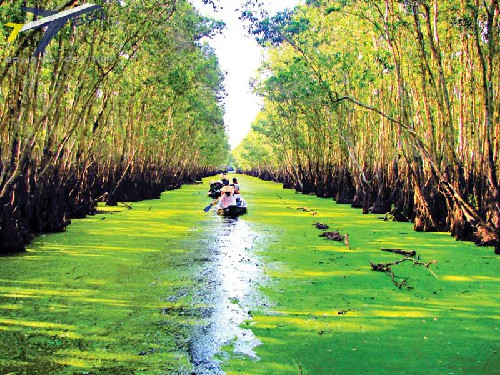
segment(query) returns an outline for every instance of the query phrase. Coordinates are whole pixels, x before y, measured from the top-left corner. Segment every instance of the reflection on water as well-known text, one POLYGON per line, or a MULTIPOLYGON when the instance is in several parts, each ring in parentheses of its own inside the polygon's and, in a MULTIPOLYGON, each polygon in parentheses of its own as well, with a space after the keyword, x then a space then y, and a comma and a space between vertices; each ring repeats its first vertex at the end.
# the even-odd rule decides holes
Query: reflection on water
POLYGON ((245 221, 240 219, 218 218, 210 223, 209 236, 203 240, 207 253, 209 261, 205 262, 202 269, 201 286, 197 298, 199 303, 210 307, 211 315, 206 318, 206 322, 195 333, 190 347, 191 358, 195 368, 195 374, 224 374, 220 366, 221 360, 214 357, 221 355, 220 348, 225 345, 230 344, 234 345, 235 354, 248 356, 257 360, 254 348, 261 344, 251 330, 239 327, 243 322, 250 319, 249 311, 257 303, 259 298, 254 286, 260 277, 260 272, 257 261, 253 255, 253 247, 257 236, 245 221))

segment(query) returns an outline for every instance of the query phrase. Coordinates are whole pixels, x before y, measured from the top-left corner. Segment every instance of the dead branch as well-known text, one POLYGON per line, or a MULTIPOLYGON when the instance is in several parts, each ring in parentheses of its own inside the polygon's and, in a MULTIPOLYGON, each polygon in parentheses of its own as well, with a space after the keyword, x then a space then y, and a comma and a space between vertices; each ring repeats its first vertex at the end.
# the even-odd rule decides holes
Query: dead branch
POLYGON ((385 252, 391 252, 397 254, 404 255, 409 257, 413 257, 416 256, 416 251, 414 250, 408 250, 396 249, 382 248, 381 250, 385 252))
POLYGON ((431 274, 436 278, 438 277, 430 268, 430 264, 438 264, 437 260, 433 260, 428 262, 422 262, 416 259, 410 257, 406 257, 394 262, 384 263, 376 263, 370 262, 373 271, 385 272, 389 274, 394 284, 400 289, 404 286, 406 286, 408 290, 413 288, 407 285, 407 278, 402 278, 395 275, 391 267, 405 262, 412 262, 414 266, 423 266, 428 269, 431 274), (400 278, 400 281, 396 280, 400 278))

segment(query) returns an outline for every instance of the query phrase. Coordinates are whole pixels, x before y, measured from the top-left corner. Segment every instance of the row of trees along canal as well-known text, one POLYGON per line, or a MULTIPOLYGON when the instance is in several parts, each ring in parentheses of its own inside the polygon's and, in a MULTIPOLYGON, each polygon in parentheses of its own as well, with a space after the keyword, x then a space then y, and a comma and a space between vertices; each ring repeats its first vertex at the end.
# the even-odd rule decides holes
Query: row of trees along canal
MULTIPOLYGON (((212 172, 227 159, 229 148, 223 124, 223 111, 220 101, 223 94, 222 77, 215 54, 201 39, 219 31, 222 24, 199 16, 186 0, 163 1, 103 2, 105 19, 75 28, 69 21, 48 45, 43 59, 30 59, 43 34, 43 29, 20 33, 16 42, 0 45, 0 134, 0 253, 22 251, 35 233, 59 231, 69 224, 69 220, 94 212, 97 201, 105 201, 109 204, 158 197, 163 190, 178 187, 182 183, 212 172)), ((21 8, 26 1, 3 2, 0 9, 2 22, 26 23, 32 20, 21 8)), ((78 2, 37 1, 30 5, 44 9, 68 9, 78 2)), ((0 38, 7 40, 10 30, 6 27, 0 38)))
POLYGON ((236 152, 239 167, 263 178, 279 180, 298 191, 334 198, 338 203, 349 203, 367 212, 386 213, 394 207, 412 220, 417 231, 451 231, 457 238, 495 247, 500 252, 499 125, 500 113, 499 0, 409 1, 355 1, 307 0, 304 5, 269 18, 250 7, 242 15, 258 42, 267 47, 268 57, 255 84, 255 90, 263 97, 264 105, 250 133, 236 152))

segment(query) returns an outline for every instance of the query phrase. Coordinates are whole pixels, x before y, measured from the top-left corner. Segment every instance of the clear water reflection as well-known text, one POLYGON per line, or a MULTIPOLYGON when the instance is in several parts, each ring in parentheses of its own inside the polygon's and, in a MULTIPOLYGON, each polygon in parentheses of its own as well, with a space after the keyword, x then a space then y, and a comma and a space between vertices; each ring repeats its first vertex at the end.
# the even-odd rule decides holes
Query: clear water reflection
POLYGON ((206 306, 211 313, 206 320, 195 332, 191 345, 190 351, 196 374, 224 374, 221 367, 223 353, 219 352, 221 347, 228 344, 234 345, 234 353, 258 359, 254 351, 255 347, 261 344, 250 329, 240 328, 241 324, 251 318, 249 311, 262 302, 256 290, 256 285, 262 277, 258 261, 254 255, 254 246, 258 236, 243 219, 217 218, 210 222, 206 232, 210 234, 198 244, 206 250, 201 252, 207 254, 207 260, 201 268, 200 289, 195 299, 198 303, 206 306))

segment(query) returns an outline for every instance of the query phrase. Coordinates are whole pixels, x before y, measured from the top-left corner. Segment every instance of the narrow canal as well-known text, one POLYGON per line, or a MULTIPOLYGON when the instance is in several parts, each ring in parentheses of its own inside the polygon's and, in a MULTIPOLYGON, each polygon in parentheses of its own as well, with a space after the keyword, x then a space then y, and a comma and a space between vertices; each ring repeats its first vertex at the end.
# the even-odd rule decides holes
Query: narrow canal
POLYGON ((206 195, 207 182, 164 193, 161 199, 103 208, 108 212, 81 220, 75 220, 66 232, 38 237, 26 255, 0 258, 0 374, 233 374, 350 374, 421 373, 424 358, 426 373, 494 374, 499 352, 500 290, 498 259, 491 248, 480 248, 470 243, 456 242, 447 233, 414 233, 411 223, 391 223, 334 202, 281 189, 281 185, 241 176, 242 193, 249 204, 249 213, 237 219, 226 219, 202 210, 210 202, 206 195), (381 251, 382 247, 416 251, 419 261, 432 262, 428 268, 411 264, 393 265, 400 287, 395 284, 388 273, 371 271, 370 263, 397 262, 402 256, 381 251), (324 223, 333 231, 349 235, 350 246, 320 237, 314 222, 324 223))
POLYGON ((205 317, 205 321, 195 330, 191 341, 190 352, 196 374, 223 374, 221 367, 221 361, 224 357, 221 348, 230 344, 234 347, 234 354, 246 356, 252 359, 258 359, 254 349, 261 343, 250 329, 241 327, 243 323, 251 320, 251 310, 264 305, 263 299, 256 287, 262 282, 263 277, 259 262, 255 254, 259 236, 243 218, 211 217, 207 222, 206 235, 192 244, 199 254, 204 254, 206 260, 200 268, 198 275, 194 301, 209 307, 209 314, 205 317))

